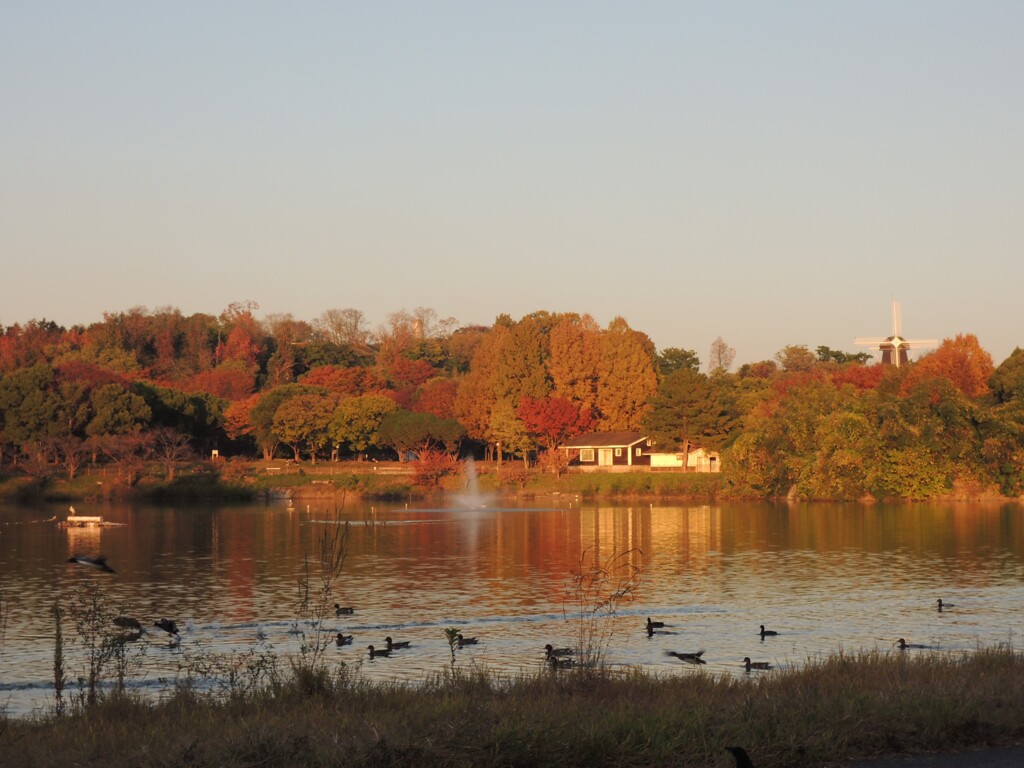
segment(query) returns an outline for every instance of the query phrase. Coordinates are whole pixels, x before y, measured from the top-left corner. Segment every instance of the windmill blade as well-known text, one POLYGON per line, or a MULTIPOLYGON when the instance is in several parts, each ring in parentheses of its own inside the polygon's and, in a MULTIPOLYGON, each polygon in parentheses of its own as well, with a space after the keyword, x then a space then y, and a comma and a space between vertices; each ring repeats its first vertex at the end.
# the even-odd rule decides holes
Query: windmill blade
POLYGON ((856 345, 871 347, 874 351, 882 353, 882 363, 895 365, 897 367, 908 360, 907 351, 916 348, 934 347, 937 343, 933 340, 916 339, 912 340, 904 339, 901 335, 901 307, 898 301, 892 301, 892 314, 893 332, 891 336, 883 338, 879 337, 857 337, 854 341, 856 345))

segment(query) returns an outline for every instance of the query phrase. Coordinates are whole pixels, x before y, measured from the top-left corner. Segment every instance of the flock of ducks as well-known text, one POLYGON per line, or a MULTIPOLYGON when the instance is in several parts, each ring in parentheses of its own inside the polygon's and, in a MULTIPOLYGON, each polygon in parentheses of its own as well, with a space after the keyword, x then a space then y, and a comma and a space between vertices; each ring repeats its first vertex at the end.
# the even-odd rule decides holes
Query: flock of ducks
MULTIPOLYGON (((569 668, 576 665, 574 649, 566 647, 555 647, 550 643, 545 646, 545 661, 553 669, 569 668)), ((92 568, 105 573, 116 573, 103 556, 92 557, 83 555, 76 555, 67 559, 67 563, 92 568)), ((369 658, 388 657, 394 651, 411 648, 411 641, 395 641, 388 635, 385 639, 385 647, 378 648, 373 645, 367 647, 369 658)), ((141 623, 136 618, 121 615, 112 620, 115 625, 133 634, 127 639, 137 639, 144 631, 141 623)), ((666 651, 666 655, 693 665, 702 665, 707 663, 703 658, 705 650, 691 652, 666 651)), ((173 642, 181 638, 176 622, 165 617, 154 622, 153 626, 167 633, 173 642)), ((746 671, 772 669, 772 664, 764 661, 752 661, 750 657, 744 657, 742 662, 746 671)), ((657 631, 668 627, 667 623, 647 617, 645 629, 648 637, 653 637, 657 631)), ((930 646, 909 643, 902 636, 895 643, 897 650, 926 649, 930 646)), ((460 633, 456 635, 455 644, 458 648, 478 644, 478 637, 466 637, 460 633)), ((739 768, 749 765, 749 759, 740 747, 730 748, 736 758, 739 768)), ((354 607, 334 603, 335 615, 339 617, 354 615, 354 607)), ((353 644, 355 636, 337 632, 335 642, 340 647, 353 644)), ((761 640, 780 635, 777 631, 767 629, 762 623, 758 628, 761 640)), ((940 597, 936 602, 938 611, 954 608, 956 604, 944 602, 940 597)))
MULTIPOLYGON (((549 643, 545 647, 545 662, 553 669, 571 668, 576 665, 574 648, 556 647, 549 643)), ((385 647, 378 648, 373 645, 367 647, 369 658, 389 657, 392 652, 411 648, 411 641, 394 641, 391 636, 385 636, 385 647)), ((68 559, 67 563, 92 568, 105 573, 116 574, 103 556, 92 557, 83 555, 76 555, 68 559)), ((132 639, 141 635, 144 630, 142 624, 135 618, 121 615, 113 619, 113 624, 135 635, 132 639)), ((708 663, 703 659, 705 650, 691 652, 665 651, 667 655, 689 664, 700 665, 708 663)), ((735 758, 737 768, 755 768, 744 747, 728 746, 726 750, 735 758)), ((173 642, 181 636, 175 621, 162 617, 152 625, 170 635, 173 642)), ((772 669, 772 664, 764 661, 752 661, 750 657, 744 657, 742 664, 746 671, 772 669)), ((658 631, 670 626, 662 621, 655 621, 647 616, 646 629, 647 636, 652 638, 658 631)), ((931 646, 909 643, 902 637, 896 641, 897 650, 927 649, 931 646)), ((479 643, 478 637, 466 637, 460 633, 456 635, 455 645, 459 648, 479 643)), ((334 603, 335 616, 354 616, 355 608, 334 603)), ((335 642, 338 647, 354 644, 354 636, 337 632, 335 642)), ((779 631, 766 629, 765 624, 760 624, 758 634, 763 642, 765 638, 779 636, 779 631)), ((944 602, 940 597, 936 602, 938 612, 954 608, 956 604, 944 602)))
MULTIPOLYGON (((705 651, 702 649, 695 652, 688 652, 666 651, 666 655, 673 657, 683 662, 695 665, 702 665, 708 663, 702 658, 705 651)), ((753 661, 748 657, 744 657, 743 664, 746 671, 757 670, 768 670, 772 668, 771 662, 753 661)), ((653 637, 657 630, 666 628, 668 625, 660 621, 654 621, 648 616, 646 627, 647 637, 653 637)), ((767 637, 779 635, 778 631, 768 630, 762 623, 759 634, 762 641, 767 637)))
MULTIPOLYGON (((703 659, 704 649, 694 652, 688 652, 666 651, 666 655, 676 658, 684 662, 695 665, 707 664, 703 659)), ((746 671, 757 670, 768 670, 772 668, 771 662, 752 661, 750 657, 744 657, 742 664, 746 671)), ((932 646, 909 643, 902 637, 896 641, 895 645, 898 650, 928 649, 932 646)), ((654 621, 648 616, 646 628, 648 637, 652 637, 656 630, 662 629, 667 626, 664 622, 654 621)), ((769 637, 779 636, 779 632, 767 629, 762 623, 759 628, 759 634, 762 641, 769 637)), ((940 597, 936 603, 939 612, 955 607, 954 603, 944 602, 940 597)), ((738 764, 741 768, 745 765, 738 754, 736 755, 738 764)), ((746 766, 750 764, 747 758, 746 766)), ((742 748, 735 748, 741 752, 742 748)), ((734 748, 728 748, 731 752, 734 748)))

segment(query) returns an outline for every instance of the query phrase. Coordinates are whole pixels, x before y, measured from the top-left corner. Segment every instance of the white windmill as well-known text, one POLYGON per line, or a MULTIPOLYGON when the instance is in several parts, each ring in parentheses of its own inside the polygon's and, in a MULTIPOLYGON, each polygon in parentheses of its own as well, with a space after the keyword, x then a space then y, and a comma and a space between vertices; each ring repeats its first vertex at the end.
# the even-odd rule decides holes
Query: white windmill
POLYGON ((882 352, 882 364, 890 364, 898 367, 908 363, 908 350, 935 346, 938 342, 933 339, 925 339, 911 340, 903 338, 900 334, 901 316, 899 303, 894 301, 892 306, 893 322, 893 332, 891 336, 884 338, 877 337, 873 338, 866 337, 856 338, 855 343, 860 346, 869 346, 882 352))

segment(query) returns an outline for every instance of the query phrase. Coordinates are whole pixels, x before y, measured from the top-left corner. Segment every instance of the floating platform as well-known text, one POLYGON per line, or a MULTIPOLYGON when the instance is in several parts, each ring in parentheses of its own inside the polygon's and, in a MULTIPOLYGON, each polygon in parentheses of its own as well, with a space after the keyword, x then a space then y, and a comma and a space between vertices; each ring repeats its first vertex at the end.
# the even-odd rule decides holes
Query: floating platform
POLYGON ((58 526, 64 528, 89 528, 112 527, 124 527, 124 523, 107 522, 100 516, 88 516, 77 515, 70 516, 65 520, 58 523, 58 526))

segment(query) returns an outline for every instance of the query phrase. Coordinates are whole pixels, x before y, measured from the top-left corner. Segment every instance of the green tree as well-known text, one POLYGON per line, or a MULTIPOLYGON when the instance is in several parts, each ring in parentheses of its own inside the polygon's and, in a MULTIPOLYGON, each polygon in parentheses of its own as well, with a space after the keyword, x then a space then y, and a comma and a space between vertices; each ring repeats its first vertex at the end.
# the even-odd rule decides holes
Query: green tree
POLYGON ((275 387, 263 394, 248 413, 250 425, 247 432, 255 439, 263 454, 264 460, 271 460, 277 447, 282 441, 282 437, 276 431, 274 425, 274 416, 278 408, 290 398, 300 395, 314 393, 327 394, 325 389, 297 384, 288 384, 275 387))
POLYGON ((381 445, 380 429, 383 417, 399 409, 392 399, 384 395, 364 395, 344 399, 339 402, 333 414, 330 426, 330 435, 336 444, 358 454, 361 460, 369 448, 381 445))
POLYGON ((106 384, 94 389, 90 399, 93 415, 85 429, 90 436, 108 435, 120 435, 140 432, 149 422, 153 413, 142 397, 127 390, 117 384, 106 384))
POLYGON ((301 460, 300 450, 304 445, 307 449, 311 459, 315 465, 318 451, 325 447, 330 440, 330 428, 335 407, 335 400, 322 392, 310 392, 296 395, 287 399, 275 410, 272 423, 274 433, 280 436, 281 440, 293 448, 295 461, 301 460))
POLYGON ((6 440, 21 447, 26 453, 39 453, 39 444, 45 439, 66 433, 66 421, 62 412, 62 402, 57 392, 54 371, 49 365, 40 364, 12 372, 0 378, 0 410, 3 432, 6 440))
POLYGON ((681 368, 663 378, 643 420, 643 427, 660 447, 672 450, 686 444, 717 450, 723 449, 731 440, 739 425, 741 414, 739 410, 736 377, 729 374, 720 374, 710 378, 691 368, 681 368))
POLYGON ((204 392, 186 392, 149 382, 136 382, 132 390, 142 397, 152 414, 151 423, 154 428, 168 428, 180 434, 188 435, 192 444, 206 454, 226 440, 225 423, 225 414, 228 404, 226 400, 204 392))
POLYGON ((379 430, 379 435, 382 443, 391 447, 398 453, 400 460, 404 460, 407 453, 415 452, 419 455, 428 450, 440 446, 450 453, 455 451, 465 434, 464 428, 457 421, 443 419, 428 413, 415 413, 402 409, 384 415, 379 430))
POLYGON ((854 500, 864 495, 870 486, 869 478, 873 473, 875 457, 879 456, 880 450, 877 429, 865 415, 854 410, 842 409, 825 415, 818 425, 815 440, 816 450, 809 455, 798 476, 798 487, 802 496, 814 499, 854 500))
POLYGON ((492 411, 489 429, 498 447, 500 462, 500 455, 504 453, 521 456, 525 466, 529 467, 529 458, 532 452, 536 450, 538 444, 530 435, 523 421, 516 416, 515 410, 508 403, 501 403, 492 411))
POLYGON ((838 391, 826 377, 810 374, 791 374, 778 382, 771 396, 766 398, 746 416, 742 432, 736 440, 730 458, 736 465, 741 482, 755 492, 765 496, 784 495, 794 491, 802 495, 809 493, 808 487, 799 485, 800 480, 808 476, 810 466, 818 459, 819 441, 828 431, 822 424, 830 414, 850 409, 857 394, 852 386, 838 391))
POLYGON ((850 363, 867 364, 871 359, 871 354, 867 352, 849 353, 831 349, 829 346, 817 346, 815 350, 818 362, 832 362, 841 365, 850 363))
POLYGON ((1024 396, 1024 349, 1018 348, 1014 349, 1010 356, 995 369, 989 380, 989 385, 993 394, 1000 403, 1006 403, 1024 396))
POLYGON ((949 488, 949 479, 943 468, 937 465, 931 452, 920 446, 909 446, 898 449, 892 448, 883 451, 875 460, 868 477, 868 483, 873 494, 880 498, 899 498, 911 500, 922 500, 946 492, 949 488))
POLYGON ((682 367, 674 370, 663 378, 642 423, 643 428, 662 450, 676 450, 684 441, 692 440, 700 430, 701 415, 709 399, 710 387, 706 376, 689 367, 682 367))
POLYGON ((680 370, 690 370, 697 373, 700 368, 700 361, 696 351, 673 347, 669 347, 658 353, 656 361, 659 374, 663 377, 680 370))
POLYGON ((1004 495, 1016 497, 1024 494, 1024 398, 1018 398, 985 410, 979 415, 978 428, 982 454, 988 476, 1004 495))

